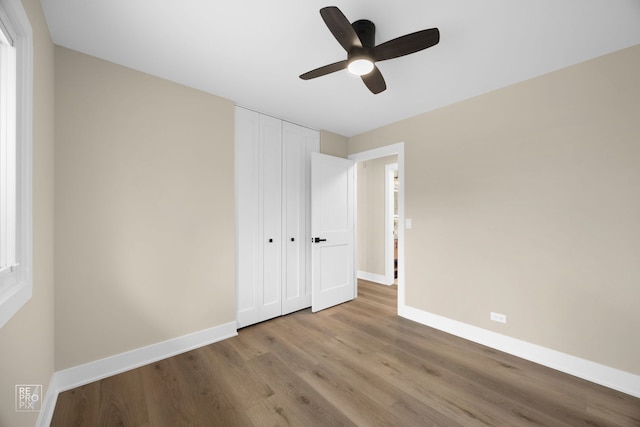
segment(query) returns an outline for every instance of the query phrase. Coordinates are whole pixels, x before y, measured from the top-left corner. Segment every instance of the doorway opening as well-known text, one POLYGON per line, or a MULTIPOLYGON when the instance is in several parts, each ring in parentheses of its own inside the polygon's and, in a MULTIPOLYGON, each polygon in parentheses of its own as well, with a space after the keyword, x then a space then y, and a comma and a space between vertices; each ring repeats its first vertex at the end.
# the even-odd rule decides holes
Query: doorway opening
POLYGON ((371 150, 355 153, 348 157, 356 163, 356 194, 358 200, 356 204, 356 252, 357 278, 385 285, 398 284, 398 308, 404 305, 404 198, 404 143, 401 142, 371 150), (362 188, 367 188, 368 194, 361 195, 362 188), (371 211, 376 205, 378 210, 375 214, 371 211), (379 170, 377 179, 374 169, 379 170), (372 180, 376 189, 372 190, 372 180))
POLYGON ((358 225, 356 236, 357 252, 357 270, 358 278, 385 285, 393 285, 395 280, 395 269, 394 244, 397 237, 394 231, 394 205, 395 195, 394 184, 397 167, 397 154, 389 156, 367 160, 356 163, 357 186, 356 190, 357 208, 356 221, 358 225))

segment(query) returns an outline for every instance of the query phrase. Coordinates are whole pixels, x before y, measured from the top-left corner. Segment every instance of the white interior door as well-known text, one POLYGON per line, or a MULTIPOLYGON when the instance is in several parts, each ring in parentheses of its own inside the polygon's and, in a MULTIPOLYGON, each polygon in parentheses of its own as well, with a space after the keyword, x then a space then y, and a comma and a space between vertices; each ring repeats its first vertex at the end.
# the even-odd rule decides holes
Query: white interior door
POLYGON ((354 299, 356 294, 354 251, 354 161, 317 153, 311 153, 311 217, 312 243, 312 311, 315 312, 354 299))

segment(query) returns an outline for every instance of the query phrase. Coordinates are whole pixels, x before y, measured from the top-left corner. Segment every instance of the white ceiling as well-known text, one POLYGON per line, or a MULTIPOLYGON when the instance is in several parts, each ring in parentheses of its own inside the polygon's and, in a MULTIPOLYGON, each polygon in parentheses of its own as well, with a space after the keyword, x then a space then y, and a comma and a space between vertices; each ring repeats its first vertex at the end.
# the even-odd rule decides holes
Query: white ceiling
POLYGON ((640 0, 367 0, 322 0, 242 0, 232 1, 196 0, 41 0, 53 40, 56 44, 233 100, 237 104, 317 129, 323 129, 350 136, 611 52, 640 43, 640 0), (437 26, 441 34, 441 42, 432 48, 401 58, 377 63, 387 82, 387 91, 372 95, 358 78, 343 71, 309 81, 302 81, 297 77, 304 72, 346 58, 346 53, 326 27, 317 11, 327 5, 337 5, 350 21, 369 19, 376 24, 376 44, 416 31, 437 26))

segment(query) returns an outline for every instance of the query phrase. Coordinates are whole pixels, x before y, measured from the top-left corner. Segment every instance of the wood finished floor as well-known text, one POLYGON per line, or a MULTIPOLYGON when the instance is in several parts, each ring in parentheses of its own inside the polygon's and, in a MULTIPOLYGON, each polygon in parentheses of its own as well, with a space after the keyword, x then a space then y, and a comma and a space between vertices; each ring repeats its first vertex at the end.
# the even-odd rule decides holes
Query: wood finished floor
POLYGON ((640 400, 532 363, 449 335, 396 316, 396 288, 359 281, 359 298, 354 301, 314 314, 306 310, 242 329, 236 337, 59 394, 51 426, 256 426, 542 426, 640 426, 640 400))

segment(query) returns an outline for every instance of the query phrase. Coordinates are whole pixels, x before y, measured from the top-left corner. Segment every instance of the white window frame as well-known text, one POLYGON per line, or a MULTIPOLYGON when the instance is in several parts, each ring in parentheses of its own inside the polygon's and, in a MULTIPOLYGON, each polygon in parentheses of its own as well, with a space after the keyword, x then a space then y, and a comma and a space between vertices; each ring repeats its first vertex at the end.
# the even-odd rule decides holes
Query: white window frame
POLYGON ((11 253, 12 265, 0 271, 0 329, 8 322, 32 296, 32 182, 32 141, 33 81, 33 34, 29 20, 20 0, 0 0, 0 21, 12 39, 16 57, 15 96, 16 100, 15 113, 15 176, 12 172, 6 176, 14 175, 15 185, 5 185, 5 190, 10 187, 15 189, 15 214, 9 213, 7 224, 15 223, 15 242, 10 242, 11 249, 5 252, 11 253))

